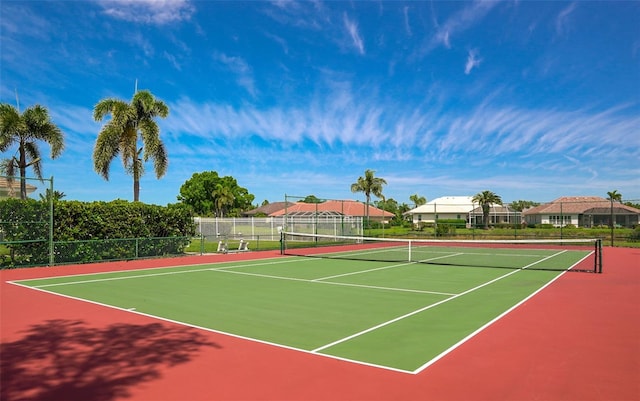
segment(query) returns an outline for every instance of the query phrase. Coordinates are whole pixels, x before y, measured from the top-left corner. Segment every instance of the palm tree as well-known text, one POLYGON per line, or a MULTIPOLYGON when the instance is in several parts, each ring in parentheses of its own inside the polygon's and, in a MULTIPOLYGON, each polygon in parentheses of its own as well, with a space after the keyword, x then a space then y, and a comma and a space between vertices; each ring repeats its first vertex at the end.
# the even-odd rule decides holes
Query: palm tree
POLYGON ((26 168, 31 167, 37 178, 42 180, 42 169, 41 156, 37 141, 43 141, 50 145, 51 158, 55 159, 61 154, 64 148, 64 135, 58 127, 51 122, 47 109, 37 104, 28 108, 21 114, 18 109, 3 102, 0 106, 0 151, 5 152, 13 143, 18 145, 17 154, 1 162, 2 171, 10 178, 16 175, 16 169, 19 173, 20 181, 20 199, 27 199, 26 180, 26 168))
POLYGON ((502 205, 501 197, 490 191, 486 190, 475 195, 472 199, 472 201, 479 204, 482 209, 484 225, 484 229, 488 229, 489 223, 490 205, 495 204, 502 205))
POLYGON ((230 188, 221 184, 217 184, 215 189, 212 194, 214 198, 214 202, 217 212, 217 217, 224 217, 224 213, 228 206, 233 206, 235 200, 235 196, 230 188))
POLYGON ((610 201, 610 227, 613 229, 615 225, 614 222, 614 214, 613 203, 616 202, 622 202, 622 195, 616 190, 608 192, 607 191, 608 198, 610 201))
POLYGON ((366 199, 366 214, 367 226, 369 223, 369 207, 371 193, 375 196, 384 200, 384 196, 382 194, 383 185, 386 185, 387 183, 383 178, 374 177, 375 172, 369 169, 366 169, 364 177, 359 177, 355 183, 351 184, 351 191, 355 193, 356 192, 364 192, 366 199))
POLYGON ((51 189, 47 188, 45 192, 45 194, 39 194, 40 199, 42 202, 49 203, 52 198, 53 201, 57 201, 65 197, 66 197, 66 193, 55 190, 51 193, 51 189))
POLYGON ((420 206, 425 204, 427 202, 426 198, 417 194, 416 194, 409 196, 410 202, 411 200, 414 204, 416 208, 420 206))
POLYGON ((153 96, 149 91, 145 90, 135 93, 130 103, 119 99, 109 98, 101 100, 94 108, 93 116, 95 121, 102 121, 109 113, 112 117, 102 128, 98 135, 93 154, 94 168, 105 180, 109 179, 110 164, 119 153, 126 171, 133 176, 134 184, 134 201, 139 201, 140 178, 144 173, 144 163, 151 159, 154 163, 154 169, 157 179, 161 178, 166 173, 168 159, 165 147, 159 136, 159 127, 153 118, 158 117, 165 118, 169 112, 167 105, 153 96), (138 147, 138 139, 142 140, 142 147, 138 147))

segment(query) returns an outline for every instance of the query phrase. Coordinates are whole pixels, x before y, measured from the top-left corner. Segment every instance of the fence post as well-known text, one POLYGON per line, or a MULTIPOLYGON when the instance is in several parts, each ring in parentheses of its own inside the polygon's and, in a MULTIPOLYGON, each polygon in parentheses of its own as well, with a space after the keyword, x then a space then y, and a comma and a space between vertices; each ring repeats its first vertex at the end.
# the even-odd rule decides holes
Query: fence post
POLYGON ((54 267, 55 261, 55 257, 53 237, 54 210, 53 206, 54 190, 53 180, 53 176, 52 175, 50 179, 49 214, 49 265, 54 267))

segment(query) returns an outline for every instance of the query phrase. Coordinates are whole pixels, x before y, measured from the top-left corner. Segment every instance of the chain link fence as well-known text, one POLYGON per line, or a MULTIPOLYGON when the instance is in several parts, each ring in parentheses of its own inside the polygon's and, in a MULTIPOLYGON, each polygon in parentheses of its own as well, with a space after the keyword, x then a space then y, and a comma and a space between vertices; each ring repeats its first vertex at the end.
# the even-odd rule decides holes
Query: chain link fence
POLYGON ((294 216, 286 215, 270 217, 218 218, 210 218, 196 217, 194 221, 199 242, 199 253, 215 252, 219 249, 218 245, 223 246, 230 250, 239 250, 241 241, 248 242, 248 249, 259 250, 265 248, 273 248, 273 242, 280 242, 280 235, 285 226, 290 231, 314 234, 345 235, 361 236, 363 232, 363 217, 356 217, 340 215, 327 215, 317 214, 306 216, 294 216))

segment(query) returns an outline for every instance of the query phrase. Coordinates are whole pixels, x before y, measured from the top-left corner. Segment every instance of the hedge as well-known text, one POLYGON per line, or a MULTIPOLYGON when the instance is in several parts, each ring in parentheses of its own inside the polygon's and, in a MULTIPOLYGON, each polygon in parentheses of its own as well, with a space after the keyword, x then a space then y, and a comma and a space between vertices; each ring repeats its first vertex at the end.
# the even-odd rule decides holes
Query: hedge
MULTIPOLYGON (((181 253, 188 244, 188 239, 196 233, 191 208, 182 204, 173 204, 166 207, 135 202, 117 200, 109 202, 54 201, 53 240, 55 244, 56 262, 82 262, 119 259, 131 259, 131 245, 121 246, 114 240, 133 239, 147 239, 144 241, 136 241, 136 256, 155 256, 168 253, 181 253), (172 241, 160 239, 179 238, 172 241)), ((49 264, 49 204, 41 201, 32 200, 7 199, 0 201, 0 240, 6 242, 11 254, 11 264, 49 264)))

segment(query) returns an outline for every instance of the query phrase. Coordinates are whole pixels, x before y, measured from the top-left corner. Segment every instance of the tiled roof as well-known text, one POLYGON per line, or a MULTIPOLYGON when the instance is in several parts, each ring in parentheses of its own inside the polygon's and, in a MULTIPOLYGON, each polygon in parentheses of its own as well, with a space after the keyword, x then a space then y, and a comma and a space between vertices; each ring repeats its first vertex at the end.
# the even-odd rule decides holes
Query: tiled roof
POLYGON ((263 213, 269 215, 275 212, 283 209, 288 206, 294 205, 294 202, 274 202, 259 207, 243 213, 248 216, 252 216, 259 213, 263 213))
MULTIPOLYGON (((13 192, 13 196, 19 196, 20 192, 20 178, 14 178, 10 187, 8 180, 4 177, 0 177, 0 196, 8 196, 10 188, 13 192)), ((27 193, 31 193, 38 188, 26 182, 26 184, 27 193)))
MULTIPOLYGON (((523 211, 523 215, 546 214, 579 214, 589 212, 594 212, 594 210, 610 210, 610 200, 601 197, 593 196, 565 196, 557 199, 549 203, 540 205, 523 211)), ((633 213, 640 213, 638 209, 617 202, 614 203, 615 209, 633 213)))
MULTIPOLYGON (((328 201, 321 203, 310 203, 298 202, 286 208, 286 214, 300 213, 330 212, 339 213, 348 216, 366 216, 366 206, 363 202, 344 200, 346 201, 328 201)), ((391 218, 395 214, 384 211, 376 207, 369 205, 369 214, 371 217, 382 216, 391 218)), ((269 216, 281 216, 285 214, 285 209, 282 209, 273 213, 269 214, 269 216)))

